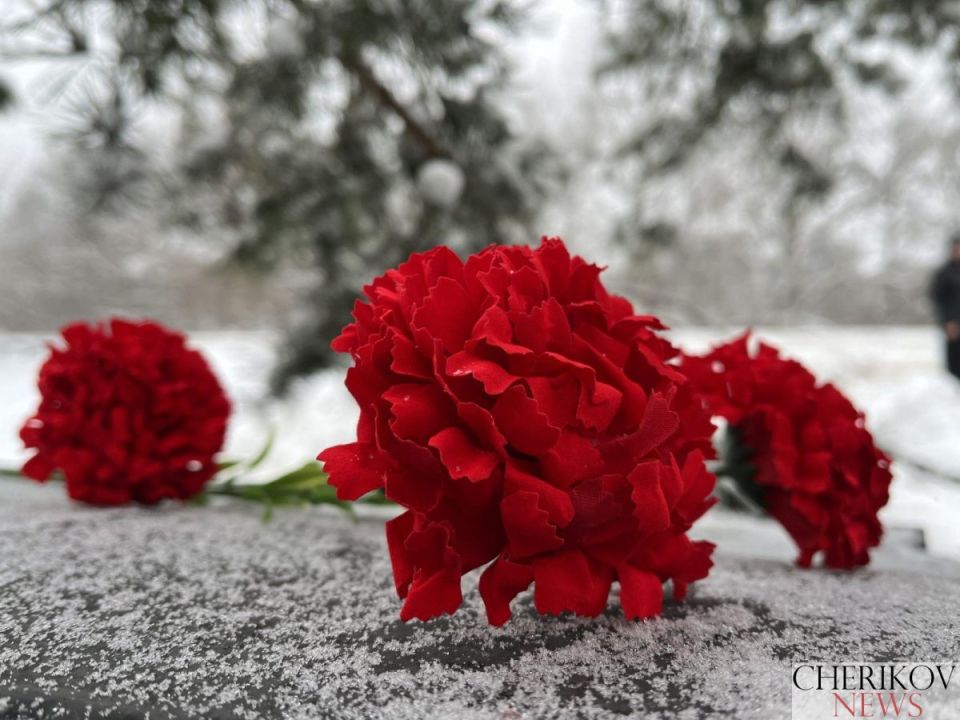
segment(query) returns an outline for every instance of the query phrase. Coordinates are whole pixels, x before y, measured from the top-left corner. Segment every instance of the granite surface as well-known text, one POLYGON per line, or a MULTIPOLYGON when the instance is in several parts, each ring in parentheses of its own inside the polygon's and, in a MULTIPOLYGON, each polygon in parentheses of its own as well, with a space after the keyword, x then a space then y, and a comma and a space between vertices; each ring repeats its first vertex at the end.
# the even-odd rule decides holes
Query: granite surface
POLYGON ((795 570, 790 550, 772 524, 713 513, 699 532, 722 543, 713 573, 682 603, 668 603, 660 620, 625 622, 614 605, 599 619, 539 618, 528 593, 515 602, 515 619, 499 630, 486 626, 474 576, 465 579, 465 603, 457 615, 425 623, 400 623, 379 516, 353 522, 330 508, 287 510, 264 525, 256 509, 231 502, 205 507, 98 510, 70 505, 54 487, 0 494, 0 718, 519 718, 631 716, 657 718, 790 717, 790 668, 794 660, 960 659, 960 573, 953 562, 928 556, 916 534, 894 532, 872 568, 850 573, 795 570))

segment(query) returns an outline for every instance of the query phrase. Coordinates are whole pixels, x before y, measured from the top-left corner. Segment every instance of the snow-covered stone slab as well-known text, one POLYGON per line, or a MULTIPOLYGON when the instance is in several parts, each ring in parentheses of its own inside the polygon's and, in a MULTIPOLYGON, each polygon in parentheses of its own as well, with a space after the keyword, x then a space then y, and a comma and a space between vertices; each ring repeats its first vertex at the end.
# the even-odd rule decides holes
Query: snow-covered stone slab
MULTIPOLYGON (((727 542, 709 579, 695 585, 687 602, 667 605, 662 619, 627 623, 614 606, 597 620, 537 617, 528 594, 515 603, 515 619, 502 629, 487 627, 473 577, 465 581, 465 603, 458 615, 426 623, 400 624, 380 520, 371 517, 355 523, 327 508, 283 511, 264 525, 256 509, 239 505, 99 510, 70 506, 53 487, 0 499, 0 717, 233 718, 509 718, 634 716, 655 718, 790 717, 790 667, 794 660, 958 659, 960 652, 960 576, 950 561, 930 560, 912 539, 900 544, 898 559, 859 572, 798 571, 784 558, 748 557, 751 541, 727 542)), ((751 530, 739 520, 719 513, 710 522, 718 534, 733 538, 751 530)))

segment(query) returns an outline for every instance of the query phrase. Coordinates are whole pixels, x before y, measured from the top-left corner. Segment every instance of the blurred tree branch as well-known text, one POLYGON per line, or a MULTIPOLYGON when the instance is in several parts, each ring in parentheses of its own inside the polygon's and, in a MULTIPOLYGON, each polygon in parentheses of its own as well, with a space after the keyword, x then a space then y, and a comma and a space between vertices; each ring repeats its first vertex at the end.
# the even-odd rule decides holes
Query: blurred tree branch
MULTIPOLYGON (((837 243, 853 213, 863 221, 875 212, 883 217, 878 244, 885 248, 899 246, 896 215, 888 208, 903 204, 908 175, 914 183, 919 172, 902 165, 882 171, 900 176, 897 188, 866 178, 854 148, 858 140, 849 124, 851 99, 861 100, 867 92, 887 97, 893 107, 912 79, 904 58, 939 57, 947 68, 952 107, 956 108, 960 74, 960 10, 952 0, 883 0, 803 2, 799 0, 609 0, 603 4, 606 40, 596 73, 601 101, 619 107, 604 162, 627 176, 634 200, 622 214, 615 234, 639 263, 632 279, 683 316, 699 320, 704 313, 672 296, 678 274, 692 275, 686 292, 713 307, 736 308, 744 317, 782 320, 815 312, 878 316, 864 301, 843 297, 844 286, 858 269, 857 259, 837 243), (751 217, 733 217, 731 207, 750 208, 751 217)), ((882 250, 880 257, 896 278, 905 272, 894 264, 905 260, 882 250)), ((895 313, 890 299, 871 302, 895 313)), ((910 268, 909 282, 916 286, 917 269, 910 268)), ((916 317, 916 302, 910 301, 909 316, 916 317)))
POLYGON ((428 156, 437 157, 453 158, 453 154, 418 122, 412 115, 393 95, 388 88, 378 81, 371 70, 360 58, 342 54, 338 57, 344 67, 348 69, 368 91, 386 107, 395 113, 403 122, 408 132, 422 147, 428 156))
POLYGON ((445 241, 470 252, 491 242, 524 239, 540 196, 545 148, 519 141, 494 99, 509 70, 503 51, 486 40, 491 28, 508 34, 520 17, 506 2, 467 0, 384 3, 375 0, 101 0, 60 0, 2 33, 25 41, 53 32, 49 45, 12 52, 23 60, 36 53, 75 52, 95 56, 99 76, 76 105, 70 134, 84 169, 76 169, 76 191, 96 212, 143 212, 143 206, 158 207, 175 223, 198 238, 218 238, 231 246, 234 259, 249 268, 302 273, 312 268, 303 314, 291 335, 276 380, 280 390, 294 377, 331 361, 330 340, 347 321, 362 282, 413 252, 445 241), (139 136, 134 106, 139 98, 177 108, 180 122, 174 158, 159 157, 151 146, 155 139, 139 136), (436 188, 424 188, 419 170, 430 160, 440 158, 464 181, 454 203, 438 204, 436 188))

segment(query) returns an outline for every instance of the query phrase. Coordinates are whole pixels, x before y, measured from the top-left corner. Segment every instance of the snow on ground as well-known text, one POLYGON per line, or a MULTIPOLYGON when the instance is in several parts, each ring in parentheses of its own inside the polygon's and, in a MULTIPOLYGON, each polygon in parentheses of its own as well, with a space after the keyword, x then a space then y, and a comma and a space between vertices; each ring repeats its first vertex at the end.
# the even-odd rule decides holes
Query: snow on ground
MULTIPOLYGON (((788 562, 718 554, 716 566, 682 603, 667 601, 659 621, 624 622, 615 588, 608 609, 597 618, 545 617, 536 614, 530 590, 512 602, 514 618, 502 628, 488 627, 477 588, 478 570, 463 578, 464 602, 453 617, 401 624, 382 524, 351 520, 327 508, 281 510, 265 525, 255 508, 234 503, 199 507, 99 509, 69 507, 51 488, 33 488, 34 512, 0 502, 0 714, 8 718, 155 717, 234 718, 358 718, 480 720, 535 718, 790 719, 790 664, 808 660, 955 659, 960 653, 960 622, 953 599, 960 594, 959 565, 944 561, 852 573, 795 571, 788 562)), ((946 709, 925 693, 925 717, 960 718, 955 702, 946 709)), ((731 533, 715 536, 726 549, 731 533)), ((757 527, 742 530, 756 543, 757 527)))
MULTIPOLYGON (((941 369, 940 338, 934 328, 873 327, 869 328, 812 327, 758 331, 760 336, 780 346, 786 354, 806 362, 823 380, 832 380, 863 409, 880 445, 897 457, 940 471, 942 475, 960 476, 960 385, 941 369)), ((348 441, 354 432, 358 411, 342 384, 343 369, 328 370, 295 384, 284 401, 269 400, 266 394, 267 375, 275 357, 275 337, 269 333, 197 333, 193 341, 207 354, 235 403, 236 411, 228 439, 227 454, 233 457, 254 457, 273 427, 277 437, 271 458, 259 471, 262 478, 304 463, 328 445, 348 441)), ((898 463, 890 504, 884 511, 884 522, 895 528, 923 528, 930 553, 960 558, 960 485, 906 463, 898 463)), ((0 336, 0 465, 13 466, 24 458, 16 430, 36 404, 35 374, 45 355, 45 336, 9 334, 0 336)), ((713 343, 733 336, 737 329, 696 329, 671 333, 674 340, 689 351, 701 351, 713 343)))

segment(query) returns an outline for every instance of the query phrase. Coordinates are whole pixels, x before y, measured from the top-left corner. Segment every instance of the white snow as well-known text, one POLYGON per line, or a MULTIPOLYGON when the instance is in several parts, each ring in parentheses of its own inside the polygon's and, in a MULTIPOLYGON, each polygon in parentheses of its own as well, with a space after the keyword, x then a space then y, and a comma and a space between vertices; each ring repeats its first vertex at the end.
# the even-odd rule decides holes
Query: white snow
POLYGON ((275 18, 268 25, 265 41, 266 50, 270 55, 280 58, 296 58, 302 56, 305 48, 303 39, 300 32, 296 18, 275 18))
POLYGON ((141 717, 149 707, 152 717, 323 718, 612 718, 788 718, 791 662, 816 659, 834 661, 864 658, 955 658, 960 650, 960 623, 952 600, 960 591, 955 563, 940 561, 942 571, 912 567, 854 572, 798 571, 788 562, 720 556, 708 579, 696 583, 684 603, 667 602, 660 620, 625 622, 613 594, 607 611, 595 619, 538 616, 529 591, 513 602, 514 618, 501 629, 486 625, 474 573, 464 579, 464 603, 455 616, 424 623, 400 623, 381 523, 352 521, 328 508, 282 509, 269 524, 259 522, 257 509, 237 504, 111 509, 75 508, 58 502, 53 488, 31 487, 32 513, 10 503, 0 488, 0 707, 5 693, 12 695, 6 717, 40 717, 32 703, 43 703, 44 717, 141 717))
MULTIPOLYGON (((759 335, 779 345, 786 353, 807 363, 822 379, 835 381, 867 414, 868 425, 882 447, 897 456, 960 478, 960 384, 941 370, 940 339, 935 329, 890 327, 870 328, 813 327, 759 331, 759 335)), ((280 401, 267 399, 266 384, 277 340, 271 333, 198 333, 193 340, 208 356, 236 405, 226 450, 228 456, 253 458, 273 427, 277 433, 272 457, 257 472, 265 478, 314 458, 325 447, 352 439, 358 412, 343 384, 343 368, 329 370, 294 384, 287 398, 280 401)), ((931 554, 960 558, 960 482, 953 482, 904 463, 896 463, 891 502, 883 512, 884 522, 893 529, 922 528, 931 554)), ((26 458, 16 434, 21 423, 33 410, 36 400, 35 374, 45 355, 44 342, 52 338, 35 335, 0 334, 0 466, 13 466, 26 458)), ((673 331, 672 338, 688 350, 699 351, 740 331, 734 328, 673 331)), ((793 556, 788 542, 779 551, 786 559, 793 556)))
POLYGON ((463 170, 454 162, 441 158, 435 158, 425 162, 417 171, 417 186, 422 195, 431 203, 447 209, 453 208, 459 200, 465 184, 465 178, 463 170))

